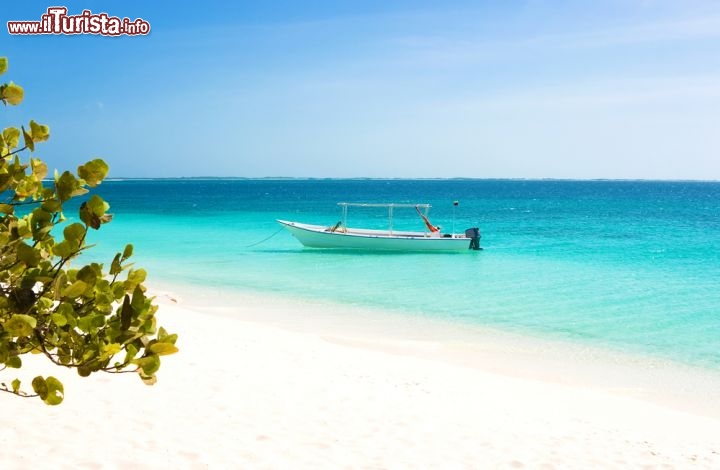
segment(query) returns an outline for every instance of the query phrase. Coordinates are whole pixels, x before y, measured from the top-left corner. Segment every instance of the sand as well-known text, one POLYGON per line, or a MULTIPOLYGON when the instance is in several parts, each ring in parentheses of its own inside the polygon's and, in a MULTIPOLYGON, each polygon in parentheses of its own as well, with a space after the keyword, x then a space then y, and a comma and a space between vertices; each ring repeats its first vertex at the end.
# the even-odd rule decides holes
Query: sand
MULTIPOLYGON (((65 403, 51 408, 36 400, 0 394, 3 418, 0 428, 1 468, 119 468, 131 465, 135 468, 366 469, 441 468, 720 468, 720 420, 714 408, 692 407, 692 395, 658 400, 662 390, 646 393, 641 386, 624 387, 586 379, 581 361, 568 368, 559 355, 547 354, 542 361, 530 361, 532 349, 468 347, 468 340, 442 341, 443 332, 402 335, 403 320, 385 324, 376 317, 351 316, 355 321, 332 323, 340 307, 252 296, 236 298, 227 306, 182 302, 161 295, 160 324, 180 335, 181 353, 164 358, 156 386, 144 386, 136 375, 98 375, 85 379, 50 366, 40 356, 27 363, 26 377, 39 373, 56 375, 66 383, 65 403)), ((2 381, 13 379, 4 371, 2 381)))

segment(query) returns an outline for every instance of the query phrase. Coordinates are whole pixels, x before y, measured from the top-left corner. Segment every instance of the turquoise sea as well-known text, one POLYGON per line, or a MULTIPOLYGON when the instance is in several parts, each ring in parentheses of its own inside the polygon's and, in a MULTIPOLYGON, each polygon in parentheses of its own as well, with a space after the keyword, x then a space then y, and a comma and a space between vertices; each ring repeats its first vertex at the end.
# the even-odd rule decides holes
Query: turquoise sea
MULTIPOLYGON (((135 262, 150 272, 149 283, 189 284, 240 291, 318 299, 467 324, 480 325, 516 333, 639 354, 720 370, 720 182, 457 180, 427 180, 163 179, 108 181, 96 190, 109 202, 116 219, 90 239, 98 245, 93 257, 109 259, 129 241, 135 243, 135 262), (480 226, 484 251, 452 254, 341 252, 306 249, 274 221, 278 218, 330 225, 340 220, 339 201, 431 203, 430 220, 446 230, 480 226), (460 202, 453 219, 453 200, 460 202)), ((388 223, 385 210, 350 210, 348 225, 381 228, 388 223)), ((422 221, 412 209, 395 213, 395 227, 422 230, 422 221)))

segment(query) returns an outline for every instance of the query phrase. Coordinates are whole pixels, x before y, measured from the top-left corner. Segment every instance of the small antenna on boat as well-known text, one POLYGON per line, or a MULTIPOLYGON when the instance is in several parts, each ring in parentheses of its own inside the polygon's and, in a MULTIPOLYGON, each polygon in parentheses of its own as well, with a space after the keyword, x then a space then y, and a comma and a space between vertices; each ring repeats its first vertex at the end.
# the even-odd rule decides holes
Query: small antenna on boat
POLYGON ((452 233, 454 236, 455 232, 455 222, 456 212, 456 208, 459 204, 459 202, 460 201, 456 200, 454 201, 453 202, 453 210, 452 229, 452 233))

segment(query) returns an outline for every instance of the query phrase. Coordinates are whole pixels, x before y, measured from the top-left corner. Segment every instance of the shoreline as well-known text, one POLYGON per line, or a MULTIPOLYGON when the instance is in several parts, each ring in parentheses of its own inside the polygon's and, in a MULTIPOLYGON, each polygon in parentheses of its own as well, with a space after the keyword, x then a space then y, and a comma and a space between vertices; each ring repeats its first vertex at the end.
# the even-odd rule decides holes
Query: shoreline
POLYGON ((95 375, 85 379, 51 365, 41 357, 30 357, 21 371, 29 377, 39 373, 56 375, 65 385, 65 402, 50 408, 38 401, 2 394, 11 425, 0 429, 0 437, 6 444, 3 460, 28 466, 43 464, 89 468, 131 465, 142 468, 178 467, 187 468, 374 468, 581 467, 656 466, 716 468, 720 465, 720 447, 714 437, 720 433, 720 418, 712 413, 659 403, 639 389, 625 389, 611 383, 590 383, 572 367, 556 368, 572 359, 591 375, 607 369, 584 363, 592 354, 570 358, 564 349, 555 357, 538 345, 488 340, 472 349, 456 330, 422 319, 410 324, 406 319, 360 308, 264 296, 219 296, 206 289, 203 298, 183 289, 186 300, 163 288, 153 291, 159 305, 158 324, 179 335, 180 353, 162 358, 157 385, 146 387, 135 374, 95 375), (67 446, 68 435, 83 446, 67 446))
POLYGON ((681 411, 720 419, 720 371, 648 355, 617 350, 560 339, 507 331, 492 327, 451 321, 410 312, 355 305, 345 305, 338 302, 253 291, 238 291, 224 287, 215 288, 184 286, 174 283, 154 283, 163 288, 155 292, 159 300, 176 298, 177 306, 307 334, 317 334, 326 340, 349 346, 403 355, 407 354, 472 368, 503 376, 598 389, 621 396, 628 396, 681 411), (191 294, 185 298, 173 293, 187 290, 191 294))

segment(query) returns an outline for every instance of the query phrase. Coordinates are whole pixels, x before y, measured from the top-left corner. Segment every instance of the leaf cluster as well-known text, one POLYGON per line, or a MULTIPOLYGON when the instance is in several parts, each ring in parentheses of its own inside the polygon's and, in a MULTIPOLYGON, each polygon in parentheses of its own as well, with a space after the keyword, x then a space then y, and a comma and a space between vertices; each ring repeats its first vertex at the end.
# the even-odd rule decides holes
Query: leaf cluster
MULTIPOLYGON (((95 372, 137 372, 145 383, 152 384, 160 364, 160 356, 176 352, 176 336, 156 326, 155 314, 157 307, 146 295, 146 271, 129 263, 134 248, 130 244, 110 262, 109 270, 97 262, 71 268, 69 264, 90 247, 86 242, 89 230, 97 230, 112 219, 107 202, 95 194, 80 203, 78 222, 68 223, 62 209, 69 200, 85 196, 107 177, 108 165, 101 159, 94 159, 78 167, 76 174, 66 170, 47 181, 48 167, 41 159, 30 157, 27 162, 20 161, 22 152, 34 153, 36 145, 50 139, 49 127, 31 120, 27 126, 4 128, 0 134, 0 370, 22 367, 22 356, 29 353, 44 355, 56 365, 75 369, 80 376, 87 376, 95 372)), ((39 396, 46 404, 55 405, 63 401, 64 387, 57 378, 37 376, 31 381, 32 392, 24 391, 20 380, 0 384, 0 390, 22 396, 39 396)), ((0 86, 0 100, 5 105, 17 105, 23 100, 24 90, 11 82, 0 86)), ((7 70, 7 59, 0 57, 0 75, 7 70)))

